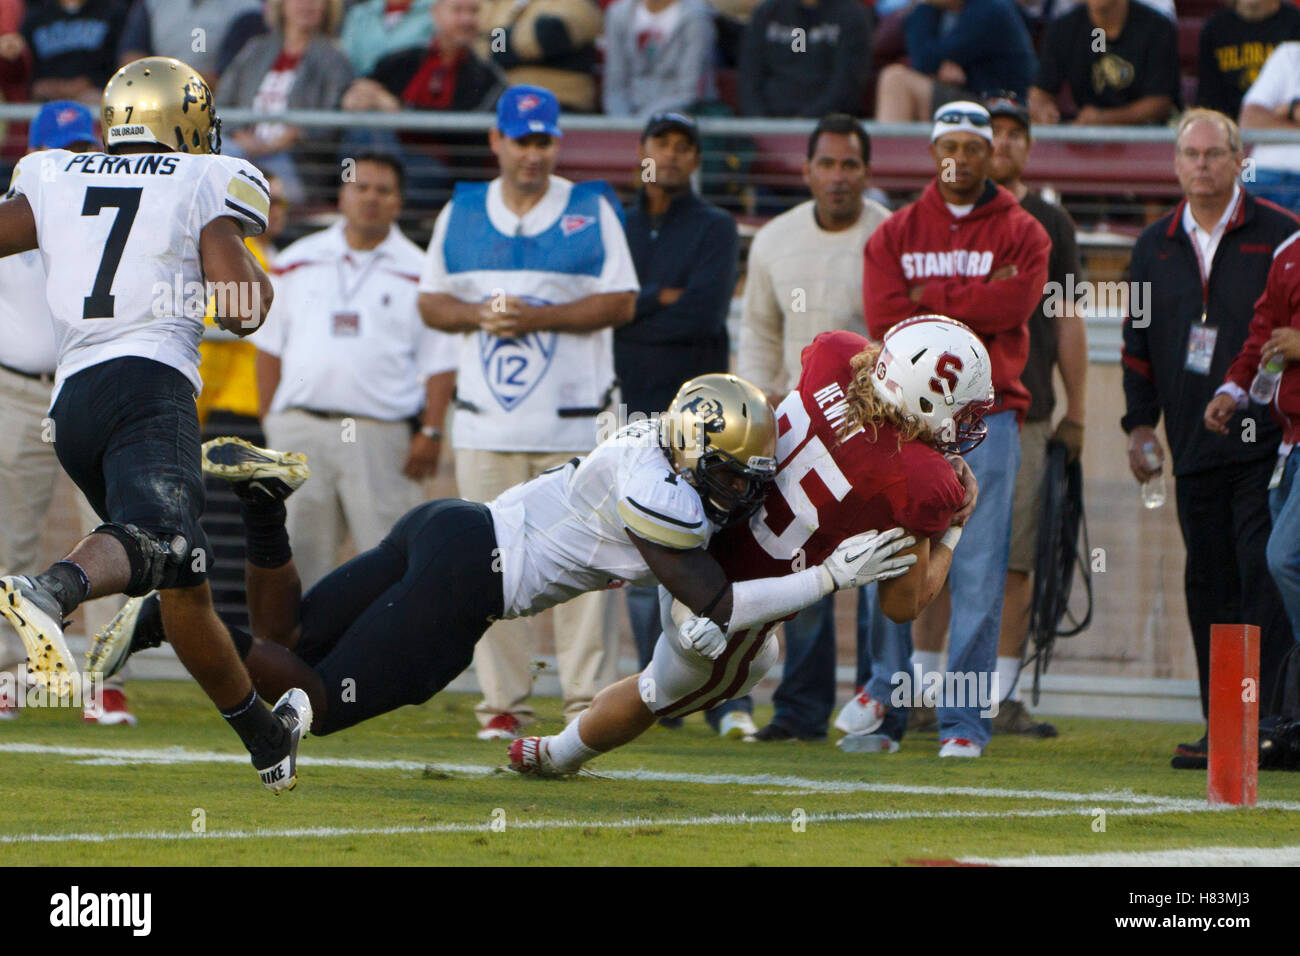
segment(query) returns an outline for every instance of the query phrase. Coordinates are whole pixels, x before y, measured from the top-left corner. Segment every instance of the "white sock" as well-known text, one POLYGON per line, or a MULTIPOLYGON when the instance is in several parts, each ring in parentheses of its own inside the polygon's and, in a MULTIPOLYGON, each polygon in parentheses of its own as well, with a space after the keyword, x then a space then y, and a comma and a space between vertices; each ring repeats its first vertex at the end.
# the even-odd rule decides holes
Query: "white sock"
POLYGON ((573 720, 558 734, 546 738, 547 753, 551 763, 558 770, 565 773, 575 772, 587 761, 599 755, 600 751, 592 749, 583 742, 579 730, 581 719, 581 714, 578 719, 573 720))
POLYGON ((914 650, 912 657, 914 670, 919 668, 923 679, 925 674, 940 672, 943 666, 942 662, 943 652, 914 650))
POLYGON ((999 684, 998 691, 1001 701, 1020 699, 1017 677, 1020 670, 1020 659, 1016 657, 997 656, 997 672, 999 684))

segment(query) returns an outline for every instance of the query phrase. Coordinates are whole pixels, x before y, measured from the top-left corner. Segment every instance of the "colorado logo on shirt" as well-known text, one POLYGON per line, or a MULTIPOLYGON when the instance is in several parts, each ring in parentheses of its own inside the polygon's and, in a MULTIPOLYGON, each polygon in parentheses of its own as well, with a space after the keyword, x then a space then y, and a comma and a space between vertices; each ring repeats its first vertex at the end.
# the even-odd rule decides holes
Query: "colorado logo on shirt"
POLYGON ((918 279, 962 276, 975 277, 984 276, 990 274, 993 257, 992 251, 965 250, 951 250, 953 251, 904 253, 900 256, 905 279, 918 279))

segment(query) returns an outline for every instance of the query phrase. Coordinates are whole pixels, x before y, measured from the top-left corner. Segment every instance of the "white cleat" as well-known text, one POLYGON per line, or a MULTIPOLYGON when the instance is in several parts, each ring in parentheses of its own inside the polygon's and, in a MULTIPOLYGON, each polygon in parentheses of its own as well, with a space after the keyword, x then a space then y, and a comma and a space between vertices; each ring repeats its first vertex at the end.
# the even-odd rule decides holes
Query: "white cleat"
POLYGON ((951 757, 974 758, 982 756, 982 747, 965 738, 945 738, 941 743, 938 757, 943 758, 951 757))
POLYGON ((204 474, 230 482, 238 496, 256 500, 285 500, 311 476, 305 454, 261 448, 236 437, 219 437, 204 443, 201 450, 202 469, 204 474))
POLYGON ((28 575, 0 576, 0 615, 6 619, 23 641, 28 655, 27 670, 29 681, 61 697, 71 694, 80 677, 64 637, 62 622, 62 610, 57 600, 42 588, 28 575))
POLYGON ((548 738, 530 736, 514 739, 509 746, 508 753, 510 762, 508 769, 521 774, 543 778, 554 779, 573 775, 573 773, 560 770, 551 762, 547 744, 548 738))
POLYGON ((728 739, 752 742, 758 730, 750 714, 742 711, 732 711, 723 716, 719 725, 719 736, 728 739))
POLYGON ((307 694, 302 689, 292 688, 283 695, 273 709, 273 714, 284 723, 288 732, 281 752, 274 755, 270 761, 259 767, 255 760, 254 766, 264 786, 277 795, 293 789, 296 785, 296 759, 299 743, 310 729, 313 717, 312 707, 307 694))
POLYGON ((94 635, 87 648, 86 669, 88 673, 97 673, 106 679, 119 672, 133 652, 153 644, 138 644, 134 641, 136 626, 146 602, 151 600, 158 602, 157 591, 151 591, 148 595, 129 598, 109 623, 94 635))
POLYGON ((872 698, 863 690, 842 707, 834 722, 834 727, 850 735, 865 735, 874 733, 883 723, 887 710, 885 706, 872 698))
POLYGON ((840 739, 837 745, 845 753, 879 753, 890 754, 897 753, 900 749, 900 743, 894 740, 886 734, 875 733, 871 734, 851 734, 840 739))

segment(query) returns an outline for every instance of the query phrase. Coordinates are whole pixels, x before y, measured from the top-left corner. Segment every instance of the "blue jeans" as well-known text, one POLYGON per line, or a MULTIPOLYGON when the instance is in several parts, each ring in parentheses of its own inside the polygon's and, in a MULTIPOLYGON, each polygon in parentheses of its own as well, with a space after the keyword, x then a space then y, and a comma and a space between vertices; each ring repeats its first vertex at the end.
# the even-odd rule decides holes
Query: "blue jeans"
MULTIPOLYGON (((657 587, 628 586, 624 589, 626 593, 627 607, 637 651, 639 669, 644 670, 652 658, 655 645, 662 631, 657 587)), ((723 716, 734 711, 752 713, 752 696, 746 696, 726 701, 705 712, 705 720, 717 731, 723 716)))
POLYGON ((1266 551, 1267 564, 1280 593, 1296 638, 1300 641, 1300 482, 1295 479, 1300 466, 1300 447, 1290 453, 1286 461, 1281 482, 1278 487, 1269 491, 1269 504, 1273 525, 1266 551))
POLYGON ((1255 182, 1247 185, 1248 190, 1257 197, 1271 201, 1300 216, 1300 172, 1295 172, 1277 169, 1257 169, 1255 171, 1255 182))
MULTIPOLYGON (((1003 600, 1003 588, 1008 566, 1014 485, 1020 461, 1019 427, 1014 412, 1007 411, 987 416, 988 434, 982 443, 965 457, 979 484, 979 500, 955 550, 948 578, 952 612, 949 633, 947 668, 949 674, 975 675, 978 688, 988 687, 992 692, 991 680, 995 670, 1003 600)), ((941 739, 953 737, 965 738, 983 747, 991 736, 991 717, 981 717, 979 701, 968 701, 965 707, 941 706, 937 708, 941 739)))

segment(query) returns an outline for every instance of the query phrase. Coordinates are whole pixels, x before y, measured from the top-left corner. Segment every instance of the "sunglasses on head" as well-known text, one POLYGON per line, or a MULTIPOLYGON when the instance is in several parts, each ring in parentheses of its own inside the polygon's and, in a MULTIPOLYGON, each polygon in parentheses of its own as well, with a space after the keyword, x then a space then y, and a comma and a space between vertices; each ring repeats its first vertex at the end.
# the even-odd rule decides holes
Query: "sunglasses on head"
POLYGON ((941 114, 935 119, 936 123, 959 125, 966 121, 977 127, 988 127, 991 121, 987 114, 964 111, 949 111, 941 114))

